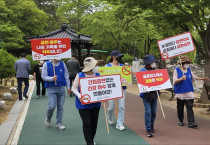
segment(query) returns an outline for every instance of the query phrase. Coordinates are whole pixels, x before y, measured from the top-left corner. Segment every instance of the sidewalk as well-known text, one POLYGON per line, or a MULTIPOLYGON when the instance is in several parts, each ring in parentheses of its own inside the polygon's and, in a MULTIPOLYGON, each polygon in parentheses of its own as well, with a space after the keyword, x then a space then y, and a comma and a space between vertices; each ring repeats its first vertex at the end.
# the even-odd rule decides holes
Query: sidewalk
MULTIPOLYGON (((36 99, 35 94, 35 90, 34 90, 29 107, 26 117, 18 143, 19 145, 26 144, 57 144, 80 145, 85 145, 85 142, 82 131, 82 123, 78 111, 75 107, 75 98, 73 97, 70 98, 67 94, 64 107, 64 112, 63 123, 66 127, 66 130, 61 131, 56 128, 55 117, 56 113, 55 111, 52 120, 52 128, 47 128, 44 123, 46 110, 47 106, 47 98, 36 99)), ((115 125, 110 125, 110 134, 107 134, 103 107, 101 107, 99 118, 98 127, 95 139, 96 145, 130 145, 149 144, 135 133, 127 127, 125 131, 120 131, 115 129, 115 125)))
MULTIPOLYGON (((185 126, 182 127, 178 126, 178 122, 176 110, 163 104, 163 109, 164 109, 166 118, 164 119, 161 112, 160 107, 158 102, 157 117, 155 123, 155 127, 156 131, 153 138, 148 138, 145 133, 144 116, 144 109, 142 101, 137 95, 127 91, 126 98, 126 112, 125 117, 126 131, 119 131, 115 129, 115 125, 110 125, 110 134, 107 134, 103 107, 101 107, 100 113, 97 133, 95 138, 95 142, 99 145, 145 145, 143 144, 159 145, 210 145, 210 120, 201 117, 195 116, 196 121, 199 125, 197 129, 187 128, 187 117, 185 112, 185 126)), ((12 141, 11 139, 13 145, 18 144, 20 145, 25 144, 57 144, 80 145, 85 145, 85 142, 82 131, 82 123, 78 111, 75 107, 75 97, 70 98, 67 94, 64 109, 64 114, 63 123, 66 127, 66 130, 62 131, 56 129, 55 119, 56 111, 54 114, 52 121, 52 128, 47 128, 44 123, 46 110, 47 106, 47 98, 36 99, 35 95, 36 87, 35 88, 31 100, 27 101, 29 106, 28 112, 26 109, 27 107, 23 110, 27 112, 26 118, 22 117, 14 137, 12 141), (17 131, 21 132, 19 137, 17 131), (24 123, 22 128, 22 124, 20 123, 24 123)), ((8 133, 0 130, 2 134, 8 133)))

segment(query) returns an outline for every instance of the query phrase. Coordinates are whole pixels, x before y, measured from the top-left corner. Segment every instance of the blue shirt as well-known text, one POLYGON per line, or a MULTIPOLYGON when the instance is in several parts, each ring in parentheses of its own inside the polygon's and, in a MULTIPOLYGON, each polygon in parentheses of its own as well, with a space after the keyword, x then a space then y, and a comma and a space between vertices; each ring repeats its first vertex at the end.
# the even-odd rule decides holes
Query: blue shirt
POLYGON ((183 74, 183 73, 179 67, 176 68, 177 73, 177 77, 178 79, 182 77, 184 75, 186 75, 186 80, 182 80, 182 81, 174 85, 174 90, 176 94, 182 93, 193 92, 194 92, 192 81, 192 75, 191 70, 192 69, 188 68, 186 73, 183 74))
POLYGON ((29 61, 24 58, 20 58, 22 59, 17 60, 15 63, 14 69, 16 70, 16 78, 29 78, 29 71, 31 70, 30 61, 29 61))
MULTIPOLYGON (((101 102, 94 103, 88 104, 84 104, 86 105, 81 104, 80 99, 79 101, 78 97, 76 97, 75 104, 76 104, 76 108, 79 109, 89 109, 96 108, 100 108, 101 104, 101 102)), ((82 72, 80 72, 79 74, 78 72, 79 78, 83 78, 86 77, 84 73, 82 72)), ((95 76, 100 76, 100 74, 99 73, 95 73, 95 76)), ((80 88, 78 88, 78 92, 80 92, 80 88)))
MULTIPOLYGON (((53 81, 53 76, 48 75, 47 63, 46 62, 43 64, 42 73, 42 78, 44 81, 53 82, 54 80, 53 81)), ((70 89, 70 87, 69 74, 66 66, 65 63, 62 62, 64 66, 64 76, 66 83, 67 90, 68 89, 70 89)), ((59 61, 55 63, 55 66, 59 66, 60 65, 60 61, 59 61)), ((52 63, 51 60, 50 62, 52 63)))

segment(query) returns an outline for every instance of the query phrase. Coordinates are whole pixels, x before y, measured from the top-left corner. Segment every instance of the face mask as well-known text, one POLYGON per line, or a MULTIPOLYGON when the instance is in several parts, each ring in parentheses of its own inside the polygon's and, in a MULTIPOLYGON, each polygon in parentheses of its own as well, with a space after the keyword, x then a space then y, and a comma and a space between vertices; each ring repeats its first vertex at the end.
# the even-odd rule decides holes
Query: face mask
POLYGON ((41 64, 45 63, 43 62, 45 61, 40 61, 41 64))
POLYGON ((186 69, 189 68, 189 64, 185 64, 182 66, 186 69))
POLYGON ((119 63, 123 64, 122 57, 116 57, 116 59, 118 62, 119 63))
POLYGON ((92 70, 93 73, 97 73, 98 71, 98 67, 94 67, 92 70))
POLYGON ((152 68, 156 68, 156 63, 152 63, 151 66, 152 68))

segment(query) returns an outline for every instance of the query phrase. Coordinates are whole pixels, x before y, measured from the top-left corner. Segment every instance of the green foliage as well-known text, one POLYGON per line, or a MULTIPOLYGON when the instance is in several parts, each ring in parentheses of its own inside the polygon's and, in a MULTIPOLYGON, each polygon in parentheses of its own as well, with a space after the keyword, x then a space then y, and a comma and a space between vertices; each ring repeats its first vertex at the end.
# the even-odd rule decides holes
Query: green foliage
POLYGON ((110 62, 111 56, 107 56, 106 61, 108 64, 110 62))
POLYGON ((33 61, 33 59, 31 55, 27 55, 26 58, 26 59, 30 61, 31 69, 30 74, 33 74, 33 72, 35 65, 39 63, 39 61, 33 61))
POLYGON ((46 14, 43 10, 38 9, 37 5, 35 4, 33 0, 19 0, 18 2, 13 5, 9 7, 13 12, 13 15, 11 15, 11 20, 25 35, 26 36, 39 35, 45 33, 44 29, 47 25, 48 16, 46 14))
POLYGON ((0 60, 0 79, 12 77, 15 73, 14 66, 16 59, 13 55, 9 54, 6 50, 2 49, 0 49, 0 57, 1 55, 0 60))

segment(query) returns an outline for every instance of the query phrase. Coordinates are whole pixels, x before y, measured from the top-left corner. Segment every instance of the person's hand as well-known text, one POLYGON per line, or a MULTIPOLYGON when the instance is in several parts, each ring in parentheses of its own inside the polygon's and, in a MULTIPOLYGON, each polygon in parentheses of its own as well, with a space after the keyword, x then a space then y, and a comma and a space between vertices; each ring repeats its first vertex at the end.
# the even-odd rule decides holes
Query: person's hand
POLYGON ((34 82, 36 79, 36 77, 33 77, 34 82))
POLYGON ((186 80, 186 75, 183 75, 181 79, 182 80, 186 80))
POLYGON ((71 93, 71 89, 67 89, 69 95, 71 93))
POLYGON ((56 81, 57 80, 57 76, 53 76, 53 80, 56 81))
POLYGON ((203 80, 205 81, 209 81, 209 78, 208 77, 204 77, 203 80))

